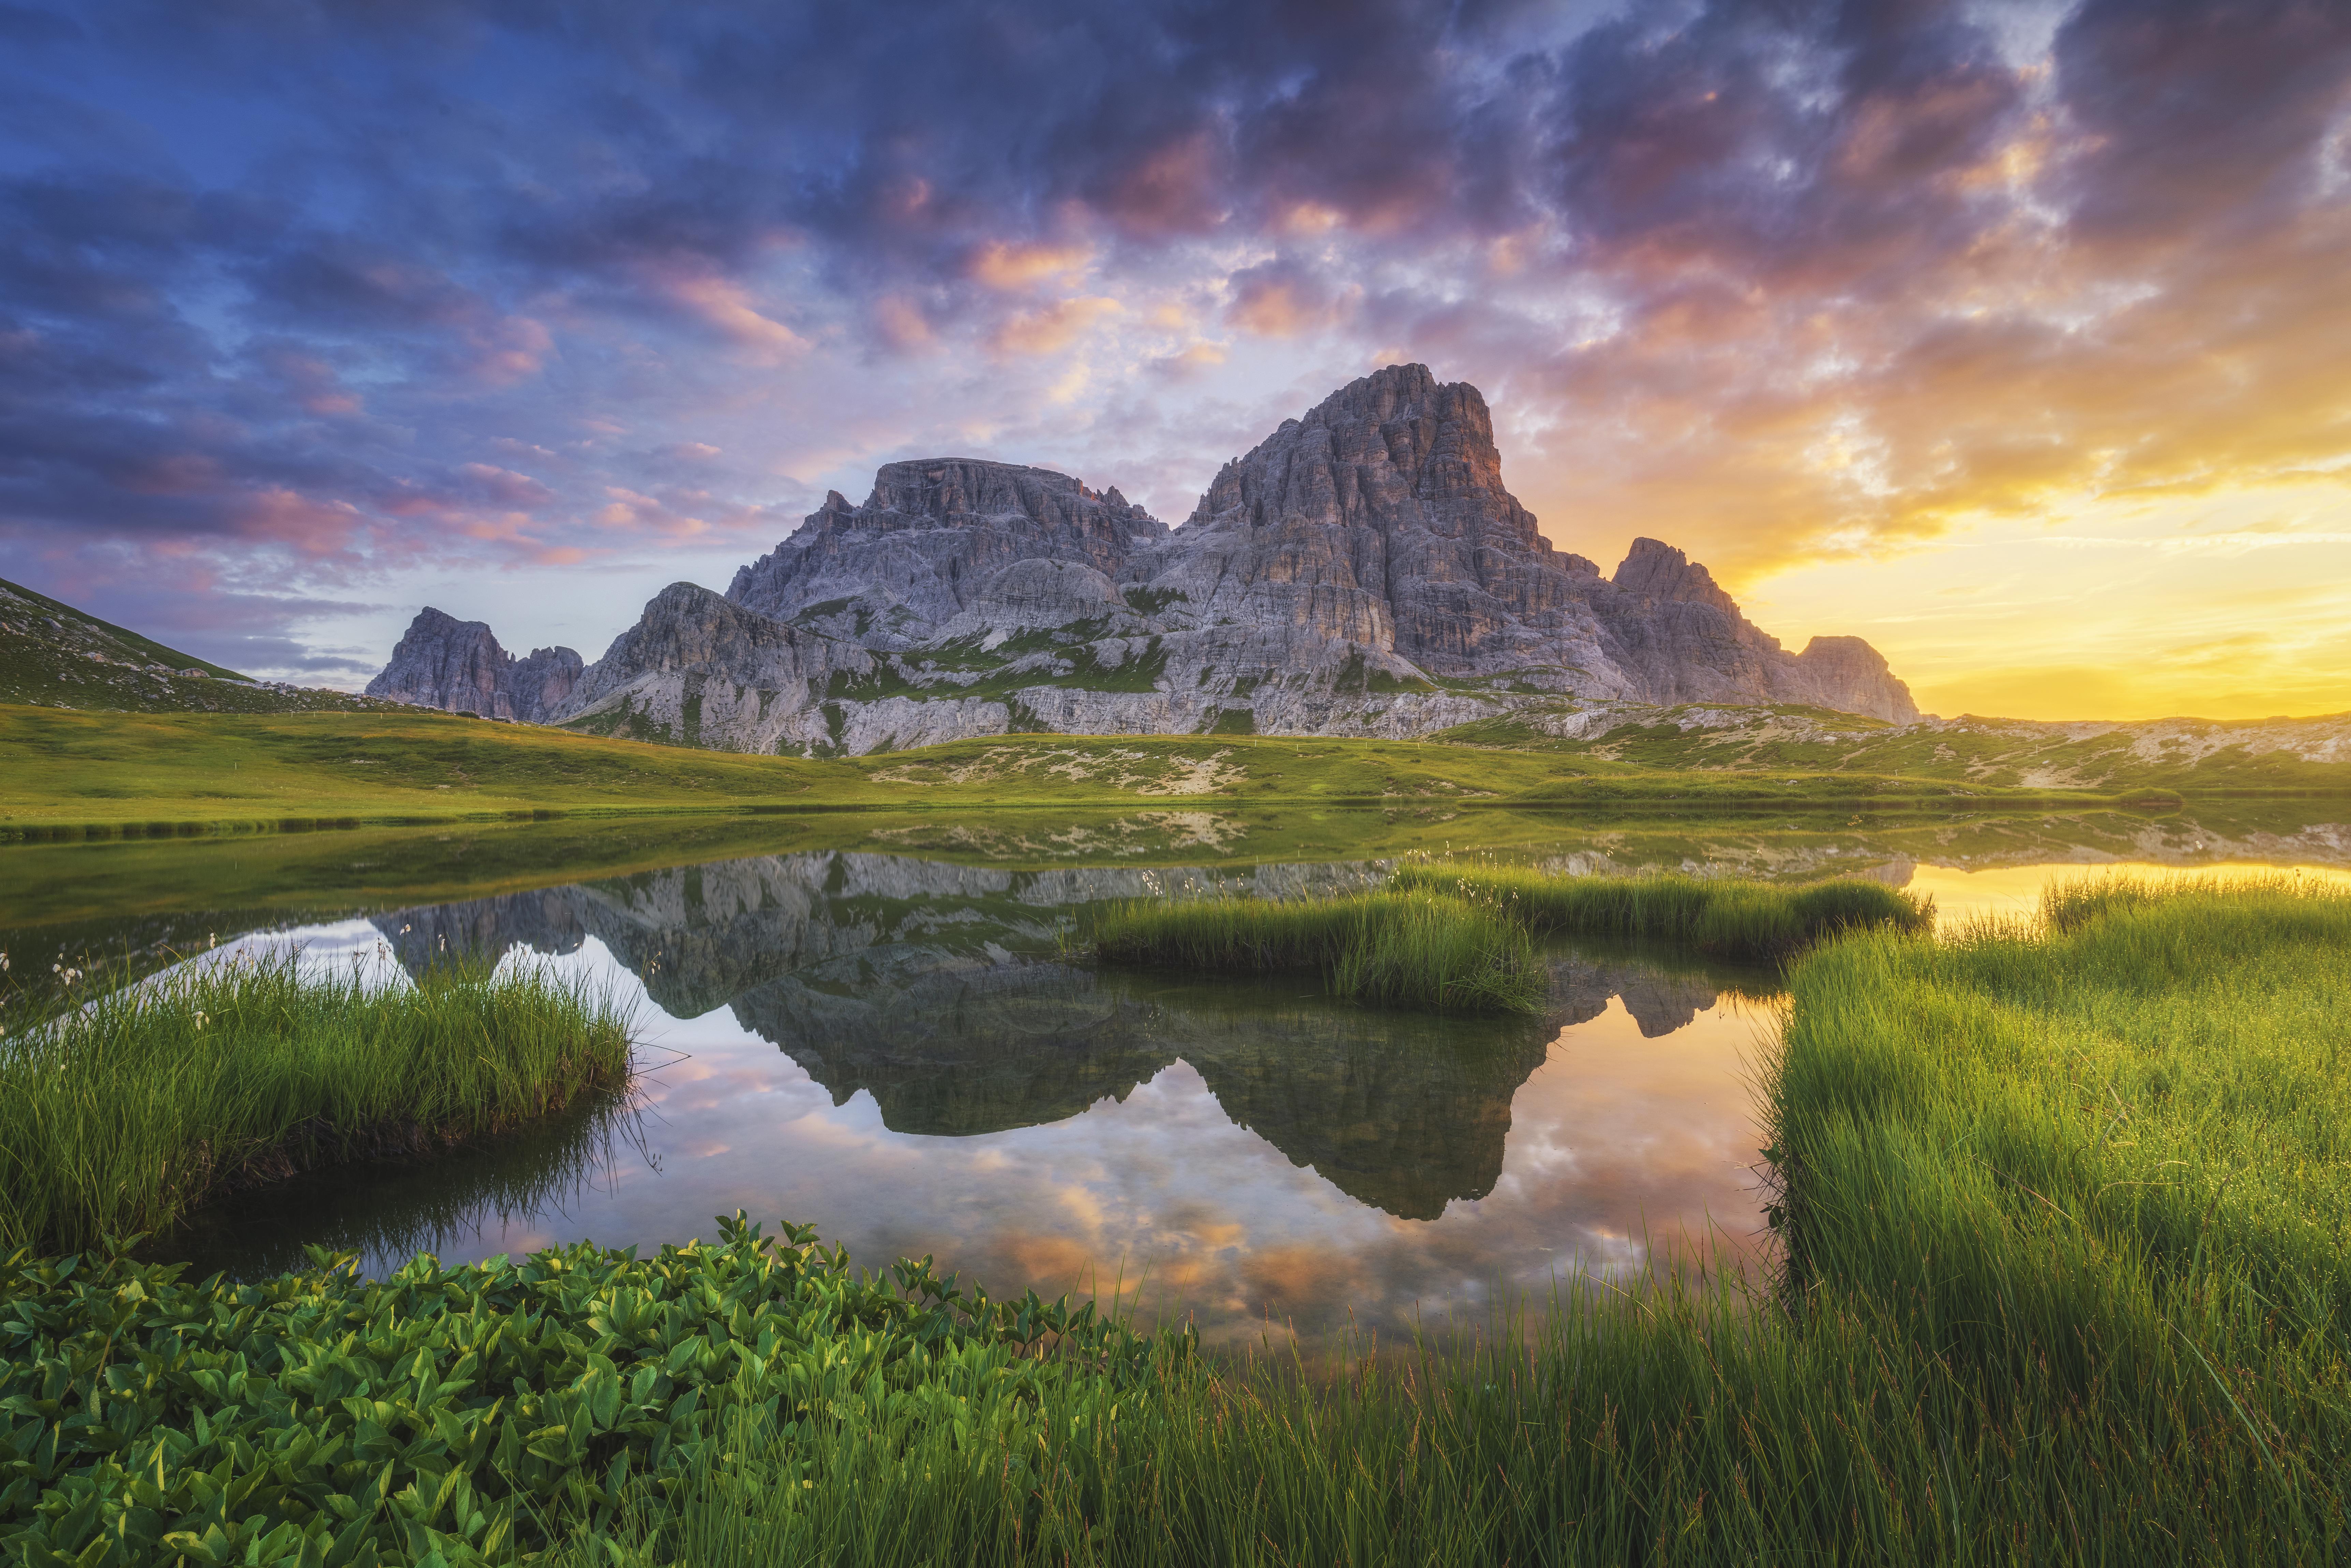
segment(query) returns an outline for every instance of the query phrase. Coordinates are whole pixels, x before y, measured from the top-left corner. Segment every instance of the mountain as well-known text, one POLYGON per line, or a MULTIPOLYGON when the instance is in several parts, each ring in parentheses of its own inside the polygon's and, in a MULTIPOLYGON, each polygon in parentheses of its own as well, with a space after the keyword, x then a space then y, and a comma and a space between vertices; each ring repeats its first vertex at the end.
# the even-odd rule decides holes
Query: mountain
POLYGON ((512 663, 485 624, 421 613, 371 694, 678 744, 807 756, 851 755, 1021 730, 1086 734, 1253 733, 1420 737, 1568 700, 1812 706, 1904 724, 1918 716, 1907 689, 1866 642, 1821 637, 1795 654, 1747 621, 1704 568, 1667 544, 1641 538, 1612 577, 1585 558, 1555 550, 1503 483, 1490 414, 1479 390, 1404 364, 1356 381, 1222 468, 1183 527, 1172 531, 1120 495, 1050 470, 955 457, 886 464, 862 505, 834 494, 776 549, 737 571, 726 595, 675 583, 595 663, 564 684, 559 648, 512 663))
POLYGON ((581 655, 567 647, 539 649, 519 661, 502 648, 486 622, 460 621, 429 606, 418 614, 394 650, 389 664, 364 688, 368 695, 496 718, 543 723, 554 718, 569 701, 583 673, 581 655))
POLYGON ((204 711, 276 713, 381 706, 340 692, 257 683, 233 670, 201 660, 13 582, 0 580, 0 701, 89 710, 148 712, 204 711))

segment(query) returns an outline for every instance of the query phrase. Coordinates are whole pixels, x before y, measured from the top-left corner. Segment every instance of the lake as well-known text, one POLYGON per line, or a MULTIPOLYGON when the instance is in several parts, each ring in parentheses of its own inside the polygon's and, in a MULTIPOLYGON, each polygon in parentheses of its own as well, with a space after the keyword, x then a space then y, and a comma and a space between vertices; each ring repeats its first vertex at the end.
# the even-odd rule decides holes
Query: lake
POLYGON ((1301 982, 1247 983, 1098 968, 1069 949, 1088 909, 1139 896, 1290 897, 1376 883, 1398 852, 1489 853, 1576 872, 1667 869, 1792 877, 1860 874, 1934 894, 1946 921, 2025 912, 2050 876, 2126 864, 2159 875, 2276 868, 2351 881, 2351 832, 2309 804, 2249 814, 1866 820, 1834 826, 1751 820, 1611 822, 1524 814, 1325 813, 1310 824, 1206 811, 1070 823, 735 821, 537 825, 23 846, 0 851, 15 974, 108 954, 144 973, 295 943, 311 964, 363 966, 390 984, 449 953, 549 965, 632 1005, 645 1049, 637 1093, 513 1138, 425 1162, 351 1166, 223 1200, 149 1245, 153 1254, 245 1274, 299 1265, 306 1243, 356 1251, 377 1271, 426 1249, 451 1262, 582 1239, 646 1249, 714 1232, 717 1213, 808 1222, 869 1267, 927 1253, 998 1292, 1110 1292, 1148 1314, 1185 1314, 1211 1343, 1471 1322, 1581 1271, 1614 1277, 1696 1257, 1746 1268, 1764 1255, 1754 1084, 1775 1026, 1773 976, 1697 964, 1671 952, 1553 946, 1546 1013, 1510 1020, 1442 1019, 1330 1001, 1301 982), (1254 859, 1268 841, 1328 858, 1254 859))

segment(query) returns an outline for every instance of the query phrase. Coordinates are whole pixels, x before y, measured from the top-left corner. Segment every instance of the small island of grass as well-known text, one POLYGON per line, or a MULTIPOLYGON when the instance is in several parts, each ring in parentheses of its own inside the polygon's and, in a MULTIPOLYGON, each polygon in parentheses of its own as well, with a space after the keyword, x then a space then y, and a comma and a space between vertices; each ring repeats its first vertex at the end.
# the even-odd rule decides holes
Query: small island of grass
POLYGON ((534 968, 500 972, 463 961, 428 967, 413 984, 368 986, 360 976, 320 973, 288 954, 195 964, 134 987, 95 974, 51 999, 48 1017, 11 1026, 0 1047, 0 1248, 68 1252, 100 1245, 105 1237, 162 1229, 213 1195, 354 1158, 428 1152, 556 1113, 583 1095, 618 1092, 628 1081, 632 1046, 628 1019, 615 1001, 534 968))
POLYGON ((1374 1005, 1456 1013, 1540 1012, 1548 979, 1532 938, 1551 935, 1668 941, 1714 959, 1779 962, 1838 932, 1874 927, 1916 936, 1933 929, 1933 903, 1875 883, 1842 880, 1793 887, 1740 879, 1702 880, 1680 876, 1582 877, 1550 874, 1536 869, 1437 863, 1405 866, 1382 889, 1344 896, 1275 901, 1231 898, 1127 904, 1097 917, 1089 936, 1093 954, 1105 962, 1213 975, 1320 975, 1330 994, 1374 1005))

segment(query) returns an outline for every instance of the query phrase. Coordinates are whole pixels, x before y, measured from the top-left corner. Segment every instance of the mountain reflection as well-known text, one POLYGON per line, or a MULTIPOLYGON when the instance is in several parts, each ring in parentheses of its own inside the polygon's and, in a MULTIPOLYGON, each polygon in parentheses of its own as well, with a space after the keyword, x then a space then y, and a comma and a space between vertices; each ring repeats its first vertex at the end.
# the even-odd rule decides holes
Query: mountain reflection
POLYGON ((1543 1018, 1471 1021, 1381 1012, 1323 1000, 1297 980, 1205 985, 1177 977, 1100 971, 1060 956, 1060 935, 1088 904, 1142 896, 1289 895, 1357 886, 1379 874, 1365 865, 1269 866, 1242 871, 1088 868, 1019 873, 885 855, 817 852, 732 861, 398 912, 374 923, 412 971, 450 954, 574 953, 590 935, 640 977, 664 1010, 686 1019, 727 1006, 741 1027, 781 1049, 841 1105, 863 1092, 893 1133, 964 1138, 1060 1122, 1131 1092, 1181 1060, 1196 1071, 1228 1117, 1354 1199, 1405 1219, 1436 1219, 1451 1202, 1491 1193, 1502 1168, 1514 1097, 1563 1027, 1596 1017, 1618 997, 1647 1039, 1681 1028, 1717 999, 1705 978, 1665 974, 1634 960, 1554 959, 1551 1007, 1543 1018))

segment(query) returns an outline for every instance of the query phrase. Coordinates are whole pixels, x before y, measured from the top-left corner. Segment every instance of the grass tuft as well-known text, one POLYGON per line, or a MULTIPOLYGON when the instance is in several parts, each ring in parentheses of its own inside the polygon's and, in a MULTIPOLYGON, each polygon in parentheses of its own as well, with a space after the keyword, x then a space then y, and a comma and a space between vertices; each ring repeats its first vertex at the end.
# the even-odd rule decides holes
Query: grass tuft
POLYGON ((1400 867, 1390 886, 1469 897, 1498 907, 1535 932, 1623 940, 1660 939, 1680 943, 1713 957, 1750 961, 1780 960, 1844 930, 1876 926, 1911 935, 1932 931, 1933 901, 1873 883, 1844 879, 1793 887, 1740 879, 1699 879, 1677 875, 1616 877, 1553 875, 1531 867, 1486 866, 1470 869, 1451 862, 1400 867))
POLYGON ((626 1083, 632 1050, 629 1020, 611 998, 530 968, 499 974, 475 963, 437 966, 415 984, 371 988, 359 978, 303 971, 291 954, 192 967, 141 986, 120 986, 101 971, 60 995, 65 1009, 0 1040, 0 1249, 78 1250, 110 1236, 164 1228, 212 1195, 352 1158, 423 1152, 557 1112, 584 1093, 616 1092, 626 1083))
POLYGON ((1376 892, 1340 897, 1277 902, 1238 898, 1122 905, 1098 916, 1092 934, 1095 954, 1104 961, 1212 974, 1319 973, 1332 993, 1377 1005, 1454 1013, 1535 1012, 1541 1008, 1548 979, 1525 932, 1491 908, 1466 898, 1436 894, 1376 892))

